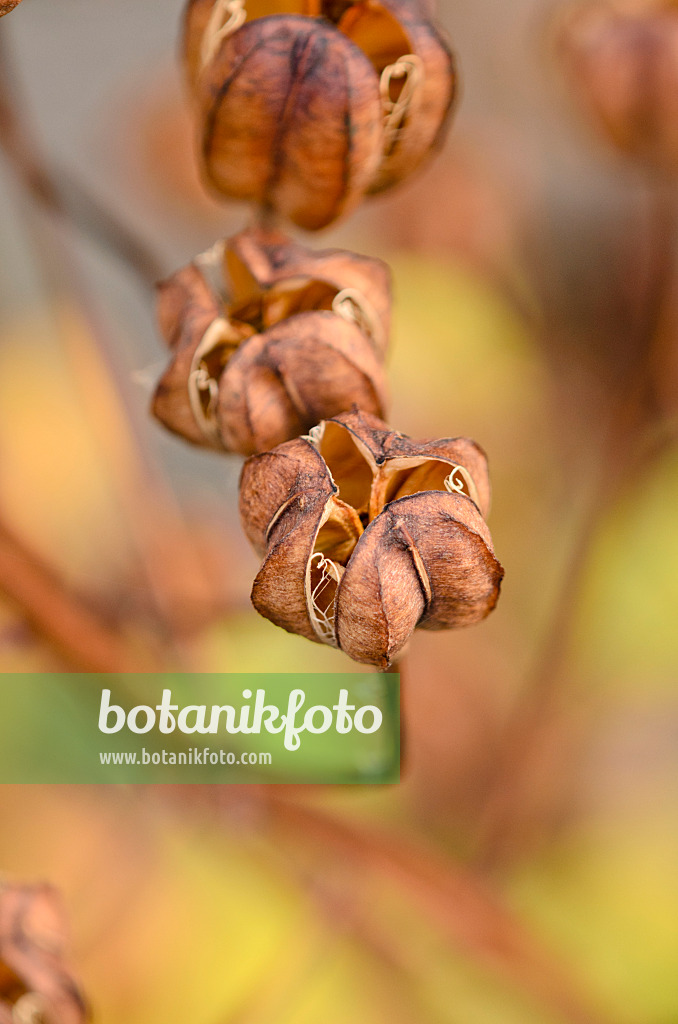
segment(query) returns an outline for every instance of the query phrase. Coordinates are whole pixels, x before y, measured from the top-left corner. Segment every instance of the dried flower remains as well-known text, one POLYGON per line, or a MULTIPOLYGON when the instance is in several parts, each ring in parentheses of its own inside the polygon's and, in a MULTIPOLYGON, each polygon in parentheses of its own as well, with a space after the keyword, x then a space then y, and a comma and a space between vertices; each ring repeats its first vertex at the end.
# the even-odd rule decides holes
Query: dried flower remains
POLYGON ((497 602, 503 571, 495 556, 485 518, 490 498, 486 459, 479 446, 466 438, 419 442, 394 432, 376 417, 355 409, 320 424, 306 437, 293 440, 246 461, 241 478, 240 505, 244 530, 263 561, 252 590, 254 608, 277 625, 315 641, 338 647, 357 661, 385 669, 401 651, 415 628, 441 629, 472 624, 486 617, 497 602))
POLYGON ((306 432, 321 419, 328 418, 358 402, 365 410, 384 416, 387 400, 384 360, 390 327, 390 273, 384 263, 341 250, 309 251, 278 232, 244 231, 184 268, 159 286, 158 314, 161 330, 172 352, 172 360, 158 384, 153 401, 153 413, 167 428, 198 445, 250 455, 306 432))
POLYGON ((365 194, 388 188, 416 169, 443 138, 458 84, 450 49, 419 3, 395 0, 190 0, 186 11, 184 47, 188 80, 197 110, 202 168, 206 181, 217 193, 270 207, 307 230, 321 229, 357 205, 365 194))

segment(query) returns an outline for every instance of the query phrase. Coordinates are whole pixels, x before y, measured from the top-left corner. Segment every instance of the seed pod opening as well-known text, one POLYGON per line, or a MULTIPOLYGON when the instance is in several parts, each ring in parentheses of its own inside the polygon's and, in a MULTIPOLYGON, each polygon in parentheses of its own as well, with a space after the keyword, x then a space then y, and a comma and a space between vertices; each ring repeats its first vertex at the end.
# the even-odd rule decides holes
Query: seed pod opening
POLYGON ((158 287, 158 321, 173 356, 155 391, 152 412, 166 427, 197 445, 250 455, 302 434, 320 419, 345 410, 355 402, 383 416, 387 400, 383 361, 387 346, 390 318, 390 275, 384 263, 335 249, 314 253, 275 232, 247 231, 212 249, 158 287))
POLYGON ((451 51, 421 5, 394 0, 190 0, 185 17, 184 48, 188 81, 197 102, 203 171, 214 191, 269 206, 308 230, 323 228, 355 206, 365 194, 389 187, 417 168, 442 140, 457 90, 457 76, 451 51))
POLYGON ((392 186, 416 170, 443 141, 458 91, 458 76, 452 52, 438 29, 418 5, 401 0, 365 0, 348 5, 336 24, 367 56, 379 76, 385 135, 381 165, 370 187, 370 192, 379 192, 392 186))
POLYGON ((357 661, 385 668, 399 652, 416 627, 439 629, 470 624, 484 618, 496 604, 503 572, 493 553, 492 541, 484 519, 489 503, 489 483, 484 455, 475 443, 462 438, 420 443, 394 432, 376 417, 354 409, 314 428, 308 436, 248 461, 243 468, 240 493, 242 525, 264 559, 251 594, 256 609, 276 624, 314 640, 340 648, 357 661))

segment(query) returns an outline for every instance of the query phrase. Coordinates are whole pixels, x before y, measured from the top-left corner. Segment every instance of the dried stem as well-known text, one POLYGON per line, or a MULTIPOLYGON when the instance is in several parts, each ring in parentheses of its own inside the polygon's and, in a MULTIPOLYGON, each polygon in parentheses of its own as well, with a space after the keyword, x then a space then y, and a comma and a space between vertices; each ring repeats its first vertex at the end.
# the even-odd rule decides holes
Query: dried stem
POLYGON ((79 597, 69 591, 55 573, 0 520, 0 590, 23 615, 36 632, 51 645, 71 668, 85 672, 121 672, 148 671, 157 667, 149 656, 142 656, 134 652, 115 627, 102 619, 79 597))
POLYGON ((658 422, 653 404, 655 350, 661 336, 662 321, 676 272, 676 232, 678 225, 678 205, 673 189, 653 182, 649 189, 648 225, 650 238, 649 264, 644 299, 631 329, 634 355, 628 371, 626 390, 612 411, 609 428, 601 446, 597 476, 582 515, 546 635, 518 704, 508 722, 480 819, 478 861, 487 868, 498 868, 524 841, 527 834, 522 817, 530 814, 529 801, 525 799, 548 726, 561 709, 563 676, 584 575, 599 528, 630 479, 638 484, 638 475, 649 470, 653 461, 664 449, 664 444, 645 445, 646 425, 658 422))
POLYGON ((47 166, 39 153, 28 127, 26 118, 16 116, 15 89, 11 80, 11 62, 4 39, 0 36, 0 145, 21 183, 34 200, 49 213, 76 227, 105 250, 116 255, 119 260, 139 277, 144 286, 151 287, 166 274, 159 259, 128 225, 124 223, 74 178, 47 166))
POLYGON ((407 774, 409 767, 409 748, 407 726, 407 709, 405 705, 405 697, 406 675, 405 670, 406 658, 404 655, 394 661, 387 671, 399 675, 400 679, 400 763, 401 780, 407 774))
MULTIPOLYGON (((106 326, 102 323, 77 260, 62 233, 40 230, 36 250, 45 264, 49 280, 73 295, 88 330, 73 338, 71 330, 65 337, 76 374, 83 383, 83 399, 86 411, 99 426, 101 446, 110 464, 155 609, 158 629, 177 663, 182 664, 187 654, 183 644, 186 617, 186 596, 180 589, 184 587, 204 597, 211 585, 203 574, 194 543, 174 499, 156 467, 138 423, 139 409, 128 400, 124 384, 119 381, 106 326)), ((58 216, 58 227, 71 222, 76 215, 71 205, 65 201, 51 170, 33 139, 25 110, 18 104, 10 67, 0 39, 0 143, 30 196, 58 216)), ((78 189, 79 202, 78 226, 114 249, 143 282, 146 289, 157 281, 160 265, 113 216, 78 189)))
MULTIPOLYGON (((345 870, 358 874, 342 887, 344 892, 368 891, 370 886, 388 880, 425 913, 428 920, 441 929, 456 950, 517 986, 572 1024, 602 1024, 608 1018, 590 1002, 561 968, 555 964, 540 942, 518 921, 491 888, 469 869, 440 859, 423 847, 352 825, 342 823, 316 809, 289 802, 269 789, 258 791, 267 805, 274 841, 295 841, 301 836, 335 858, 345 870)), ((363 933, 368 926, 363 919, 361 926, 363 933)), ((295 857, 294 868, 299 870, 295 857)))
POLYGON ((421 842, 352 822, 344 822, 319 808, 296 800, 297 787, 261 786, 204 786, 187 802, 186 786, 162 787, 162 795, 193 811, 198 807, 231 827, 232 822, 254 822, 267 846, 253 845, 268 859, 274 853, 281 858, 286 870, 319 902, 320 910, 366 945, 383 964, 418 975, 420 966, 409 936, 396 933, 379 923, 374 891, 383 893, 385 883, 392 887, 395 898, 419 914, 447 939, 452 954, 469 960, 570 1024, 611 1024, 611 1019, 581 988, 538 936, 534 935, 503 900, 489 881, 471 867, 443 857, 421 842))

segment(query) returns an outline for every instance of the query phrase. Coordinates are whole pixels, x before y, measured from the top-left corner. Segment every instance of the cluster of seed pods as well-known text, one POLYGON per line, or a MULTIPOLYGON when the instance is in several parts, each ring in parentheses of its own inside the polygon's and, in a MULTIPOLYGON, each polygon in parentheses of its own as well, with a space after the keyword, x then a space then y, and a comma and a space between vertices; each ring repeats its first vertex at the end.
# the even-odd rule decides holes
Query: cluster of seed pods
POLYGON ((245 533, 263 560, 251 596, 259 613, 289 631, 338 648, 361 663, 387 668, 417 628, 443 629, 480 621, 496 606, 503 571, 494 554, 486 521, 490 492, 485 453, 467 438, 417 442, 387 426, 388 396, 384 362, 389 342, 391 306, 390 272, 383 262, 342 250, 311 251, 271 225, 286 221, 310 231, 326 227, 369 195, 389 188, 419 168, 443 140, 459 85, 452 53, 423 0, 188 0, 183 39, 186 76, 195 118, 199 160, 205 184, 217 195, 251 202, 257 213, 255 225, 216 245, 159 285, 157 318, 171 357, 153 398, 153 414, 169 429, 194 444, 247 457, 240 480, 240 514, 245 533))

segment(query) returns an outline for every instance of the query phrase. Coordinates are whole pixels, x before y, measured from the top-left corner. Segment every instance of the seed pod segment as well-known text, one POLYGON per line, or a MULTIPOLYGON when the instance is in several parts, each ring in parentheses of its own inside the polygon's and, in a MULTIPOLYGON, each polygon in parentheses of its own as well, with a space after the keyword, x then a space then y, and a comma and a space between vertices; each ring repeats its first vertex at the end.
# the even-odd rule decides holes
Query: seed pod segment
POLYGON ((363 0, 349 5, 338 21, 338 26, 368 57, 379 76, 385 134, 383 153, 379 171, 370 187, 370 192, 378 192, 393 186, 413 172, 437 149, 444 139, 458 91, 458 76, 452 52, 439 30, 420 5, 403 0, 363 0))
POLYGON ((254 606, 263 616, 289 631, 339 648, 357 661, 385 669, 401 650, 415 628, 443 629, 479 622, 495 607, 503 572, 495 556, 485 519, 490 497, 485 455, 474 442, 462 438, 420 442, 395 432, 374 416, 355 409, 320 424, 309 434, 245 462, 240 487, 241 520, 248 538, 264 560, 251 592, 254 606))
POLYGON ((207 182, 216 192, 271 207, 306 229, 321 229, 354 207, 366 193, 390 187, 418 167, 443 138, 457 90, 457 75, 451 51, 421 4, 393 0, 190 0, 185 15, 184 50, 188 82, 197 104, 202 166, 207 182))
POLYGON ((196 80, 195 93, 201 137, 201 164, 207 183, 218 193, 271 207, 304 229, 321 229, 358 204, 375 176, 380 160, 383 140, 378 83, 368 59, 346 37, 322 22, 292 15, 277 15, 246 23, 223 40, 196 80))
POLYGON ((221 244, 159 285, 158 316, 160 327, 173 355, 153 398, 153 413, 166 427, 197 445, 250 455, 303 433, 319 420, 348 409, 356 400, 368 410, 383 416, 387 401, 384 361, 390 325, 390 275, 385 263, 340 250, 326 250, 315 254, 278 233, 250 229, 221 244))

